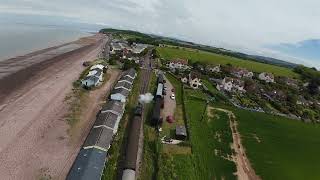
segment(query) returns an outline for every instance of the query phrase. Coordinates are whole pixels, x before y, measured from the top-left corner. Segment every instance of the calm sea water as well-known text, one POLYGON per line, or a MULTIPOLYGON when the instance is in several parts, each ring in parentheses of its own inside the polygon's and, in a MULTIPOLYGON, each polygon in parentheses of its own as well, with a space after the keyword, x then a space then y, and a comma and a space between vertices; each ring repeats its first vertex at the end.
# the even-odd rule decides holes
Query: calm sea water
POLYGON ((51 26, 37 25, 15 24, 0 24, 0 61, 3 60, 32 52, 33 51, 42 49, 58 45, 75 40, 81 37, 87 36, 91 35, 89 33, 84 31, 67 28, 51 26))

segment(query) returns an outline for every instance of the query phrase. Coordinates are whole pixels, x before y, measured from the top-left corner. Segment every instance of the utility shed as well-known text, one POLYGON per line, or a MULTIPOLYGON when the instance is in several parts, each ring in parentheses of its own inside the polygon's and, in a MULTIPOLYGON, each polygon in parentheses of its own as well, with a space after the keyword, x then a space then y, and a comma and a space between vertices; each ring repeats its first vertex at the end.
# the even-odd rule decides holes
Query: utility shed
POLYGON ((125 82, 119 82, 115 85, 114 89, 124 88, 125 89, 129 91, 131 91, 132 87, 132 84, 129 83, 124 81, 125 82))
POLYGON ((127 76, 124 76, 123 78, 122 76, 118 82, 127 82, 131 84, 133 84, 134 80, 131 78, 127 76))
POLYGON ((110 99, 113 100, 122 102, 126 102, 126 99, 129 95, 129 91, 125 89, 121 88, 117 89, 115 89, 111 91, 110 99))
POLYGON ((113 138, 113 131, 110 129, 103 127, 99 127, 97 128, 92 128, 85 142, 84 143, 83 148, 86 149, 95 148, 106 151, 109 149, 113 138))
POLYGON ((186 128, 185 127, 180 125, 181 126, 176 126, 176 139, 183 140, 185 140, 187 136, 186 128))
POLYGON ((97 118, 94 125, 94 128, 103 127, 107 128, 112 129, 114 134, 116 134, 118 127, 120 119, 118 119, 118 115, 114 114, 110 112, 106 112, 108 113, 100 113, 97 118))
POLYGON ((110 112, 115 114, 119 116, 122 116, 124 111, 124 103, 117 101, 108 101, 102 108, 100 112, 103 113, 105 113, 110 112))
POLYGON ((94 180, 100 180, 102 175, 106 160, 107 152, 97 149, 93 148, 91 149, 81 149, 75 161, 66 178, 66 180, 89 180, 87 179, 94 180))

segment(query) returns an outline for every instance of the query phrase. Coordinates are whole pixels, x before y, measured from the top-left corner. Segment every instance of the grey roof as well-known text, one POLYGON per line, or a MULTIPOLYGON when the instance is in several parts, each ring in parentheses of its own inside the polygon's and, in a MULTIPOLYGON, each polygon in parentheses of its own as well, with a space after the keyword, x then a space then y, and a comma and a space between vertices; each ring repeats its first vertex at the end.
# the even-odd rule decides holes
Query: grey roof
POLYGON ((132 68, 128 70, 123 73, 122 77, 127 76, 125 75, 129 75, 131 77, 135 77, 136 73, 136 70, 133 68, 132 68))
POLYGON ((101 178, 105 164, 106 160, 107 152, 97 149, 93 148, 91 149, 81 149, 73 165, 68 174, 66 179, 69 180, 89 180, 87 179, 93 180, 97 180, 101 178))
POLYGON ((84 78, 84 81, 89 80, 93 81, 94 82, 100 81, 99 80, 99 78, 94 75, 90 76, 88 76, 84 78))
POLYGON ((156 95, 158 96, 162 96, 163 94, 163 84, 161 83, 159 83, 157 89, 156 95))
POLYGON ((110 100, 111 101, 109 101, 102 107, 101 112, 102 113, 108 111, 113 111, 120 115, 121 114, 123 113, 124 109, 124 104, 122 102, 110 100))
POLYGON ((119 82, 115 85, 114 89, 115 87, 115 89, 123 87, 130 90, 132 89, 132 85, 130 83, 126 82, 119 82))
POLYGON ((129 93, 129 91, 125 89, 121 88, 117 89, 113 89, 111 92, 111 96, 113 94, 117 94, 117 93, 121 94, 126 97, 128 97, 129 93))
POLYGON ((187 136, 186 129, 184 126, 177 126, 176 129, 176 135, 180 135, 187 136))
POLYGON ((127 76, 122 76, 119 81, 123 80, 126 81, 133 83, 134 80, 131 78, 127 76))
POLYGON ((106 112, 108 113, 100 113, 97 118, 95 122, 94 126, 104 126, 102 125, 109 127, 113 129, 117 127, 115 127, 117 120, 118 116, 110 112, 106 112))
POLYGON ((100 148, 104 150, 108 150, 111 144, 113 137, 113 130, 102 127, 97 127, 99 128, 92 128, 85 142, 84 143, 83 148, 88 149, 86 148, 96 147, 100 148))

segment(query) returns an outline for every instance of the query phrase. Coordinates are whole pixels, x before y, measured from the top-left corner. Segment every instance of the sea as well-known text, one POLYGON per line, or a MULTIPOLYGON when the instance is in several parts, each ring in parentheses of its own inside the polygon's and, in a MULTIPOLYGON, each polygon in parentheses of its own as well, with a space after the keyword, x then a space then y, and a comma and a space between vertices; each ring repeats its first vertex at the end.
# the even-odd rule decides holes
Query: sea
POLYGON ((89 36, 93 33, 88 31, 74 28, 60 26, 50 25, 29 24, 17 23, 0 23, 0 61, 33 52, 34 51, 44 49, 50 47, 59 45, 76 40, 82 37, 89 36))

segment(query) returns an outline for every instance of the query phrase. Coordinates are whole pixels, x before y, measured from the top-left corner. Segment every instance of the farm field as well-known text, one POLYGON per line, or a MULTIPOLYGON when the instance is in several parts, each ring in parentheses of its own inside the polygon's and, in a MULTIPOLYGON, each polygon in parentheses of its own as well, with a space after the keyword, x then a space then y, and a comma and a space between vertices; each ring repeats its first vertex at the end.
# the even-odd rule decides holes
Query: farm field
POLYGON ((161 58, 167 59, 180 58, 184 58, 189 60, 192 62, 198 62, 196 61, 203 62, 213 64, 227 64, 229 63, 235 66, 238 66, 246 68, 255 72, 270 72, 278 76, 298 77, 299 76, 290 69, 278 66, 261 63, 247 60, 244 60, 232 57, 221 55, 203 51, 184 48, 162 47, 158 47, 157 50, 161 58))
POLYGON ((246 154, 257 174, 263 179, 270 179, 277 180, 288 179, 292 180, 309 179, 320 179, 320 156, 318 156, 320 145, 320 128, 318 125, 308 124, 280 117, 237 109, 233 109, 233 111, 236 116, 239 123, 238 129, 239 129, 242 139, 242 143, 246 149, 246 154))

